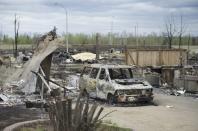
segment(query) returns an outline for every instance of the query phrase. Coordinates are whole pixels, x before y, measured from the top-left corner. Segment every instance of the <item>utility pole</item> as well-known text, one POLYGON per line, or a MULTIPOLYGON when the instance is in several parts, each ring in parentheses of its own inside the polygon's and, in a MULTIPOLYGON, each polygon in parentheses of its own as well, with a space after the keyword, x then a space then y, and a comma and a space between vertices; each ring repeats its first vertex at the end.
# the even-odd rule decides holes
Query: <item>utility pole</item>
POLYGON ((69 53, 68 40, 69 42, 68 38, 69 40, 68 33, 68 12, 66 8, 64 8, 66 7, 58 3, 55 3, 55 5, 60 7, 64 9, 65 13, 65 32, 66 36, 65 39, 66 49, 67 53, 69 53))
POLYGON ((190 34, 189 32, 188 41, 188 45, 187 58, 187 64, 189 64, 189 59, 190 47, 190 34))
POLYGON ((138 29, 138 23, 137 23, 136 36, 137 41, 136 39, 137 43, 137 49, 139 45, 139 41, 138 32, 139 34, 138 29))
POLYGON ((18 54, 18 46, 17 48, 18 44, 18 35, 19 27, 19 23, 17 19, 16 15, 15 13, 14 26, 14 37, 15 35, 14 48, 15 48, 14 51, 15 49, 14 54, 15 59, 16 58, 18 54))
POLYGON ((2 40, 3 32, 3 27, 1 23, 0 24, 0 40, 2 40))
POLYGON ((100 51, 99 46, 99 33, 96 33, 96 48, 95 46, 96 54, 96 60, 99 60, 99 51, 100 53, 99 49, 100 51))
POLYGON ((135 24, 134 31, 135 31, 134 34, 136 46, 136 49, 138 47, 137 42, 137 34, 136 36, 137 30, 136 26, 135 24))
POLYGON ((113 23, 114 25, 113 21, 113 17, 112 19, 110 29, 109 44, 112 45, 113 43, 113 23))
POLYGON ((1 26, 0 31, 0 46, 1 46, 3 39, 3 27, 1 23, 0 24, 0 28, 1 26))
POLYGON ((179 40, 179 50, 182 44, 182 40, 183 28, 183 18, 181 14, 180 23, 180 27, 179 40))
POLYGON ((16 14, 15 13, 14 26, 14 39, 15 37, 14 46, 14 56, 16 59, 17 55, 16 53, 17 49, 17 43, 16 30, 16 22, 17 22, 16 18, 16 14))
POLYGON ((67 53, 69 53, 68 44, 68 13, 66 9, 64 7, 66 18, 66 49, 67 53))

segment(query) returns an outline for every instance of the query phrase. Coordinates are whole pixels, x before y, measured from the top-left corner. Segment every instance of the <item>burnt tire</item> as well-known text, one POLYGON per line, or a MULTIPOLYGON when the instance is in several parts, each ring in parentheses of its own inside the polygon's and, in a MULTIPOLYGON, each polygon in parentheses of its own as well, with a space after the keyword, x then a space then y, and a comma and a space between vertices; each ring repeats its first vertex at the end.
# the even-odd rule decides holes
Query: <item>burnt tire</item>
POLYGON ((111 105, 116 104, 116 100, 114 95, 110 94, 108 94, 107 101, 107 103, 111 105))
POLYGON ((25 102, 26 108, 33 108, 33 104, 30 102, 25 102))

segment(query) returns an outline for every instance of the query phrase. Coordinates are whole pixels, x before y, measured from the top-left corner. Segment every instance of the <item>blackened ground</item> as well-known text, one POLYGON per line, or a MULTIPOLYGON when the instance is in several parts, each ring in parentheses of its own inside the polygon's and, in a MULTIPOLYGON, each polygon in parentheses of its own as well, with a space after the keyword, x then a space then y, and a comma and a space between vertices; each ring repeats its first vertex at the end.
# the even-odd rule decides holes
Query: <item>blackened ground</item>
POLYGON ((21 106, 5 107, 1 107, 0 105, 0 131, 2 131, 5 127, 15 123, 29 120, 37 119, 41 118, 41 115, 42 113, 40 109, 26 109, 26 107, 25 106, 21 106))

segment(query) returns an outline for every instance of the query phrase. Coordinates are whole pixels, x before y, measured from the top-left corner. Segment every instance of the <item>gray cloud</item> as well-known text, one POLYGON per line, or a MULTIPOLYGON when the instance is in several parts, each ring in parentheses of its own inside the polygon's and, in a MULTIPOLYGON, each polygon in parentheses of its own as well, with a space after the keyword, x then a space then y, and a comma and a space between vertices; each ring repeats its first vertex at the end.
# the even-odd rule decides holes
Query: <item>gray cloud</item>
POLYGON ((110 30, 110 24, 113 20, 114 32, 123 32, 123 30, 129 32, 133 32, 135 24, 138 24, 139 26, 140 33, 147 33, 155 31, 159 33, 163 31, 164 19, 171 14, 174 14, 177 19, 182 14, 184 17, 184 21, 188 26, 188 31, 196 35, 198 34, 198 15, 197 17, 198 4, 197 0, 181 0, 179 1, 167 0, 114 0, 61 0, 57 1, 51 0, 0 0, 0 23, 3 28, 4 33, 12 35, 13 33, 13 24, 14 14, 17 13, 20 17, 21 27, 20 29, 21 33, 28 32, 37 32, 41 33, 49 31, 53 26, 57 26, 59 33, 64 32, 65 26, 65 14, 64 9, 54 3, 58 3, 67 8, 69 15, 69 32, 76 33, 80 32, 89 33, 95 32, 108 33, 110 30))

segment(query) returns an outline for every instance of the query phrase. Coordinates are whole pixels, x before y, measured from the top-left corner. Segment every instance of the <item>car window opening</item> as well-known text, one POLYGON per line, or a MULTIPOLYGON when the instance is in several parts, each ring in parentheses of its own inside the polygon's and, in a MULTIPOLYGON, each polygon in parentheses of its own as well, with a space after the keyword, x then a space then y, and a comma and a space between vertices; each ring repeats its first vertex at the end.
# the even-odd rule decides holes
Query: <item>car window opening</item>
POLYGON ((110 77, 112 80, 117 79, 129 79, 133 78, 132 72, 130 68, 110 68, 109 71, 110 77))
POLYGON ((105 69, 101 69, 100 75, 99 78, 101 80, 105 79, 106 76, 105 69))
POLYGON ((99 69, 97 68, 93 68, 90 75, 90 78, 94 78, 94 80, 97 76, 99 69))
POLYGON ((89 74, 91 70, 91 68, 89 67, 85 67, 82 72, 81 75, 81 76, 84 75, 89 75, 89 74))

